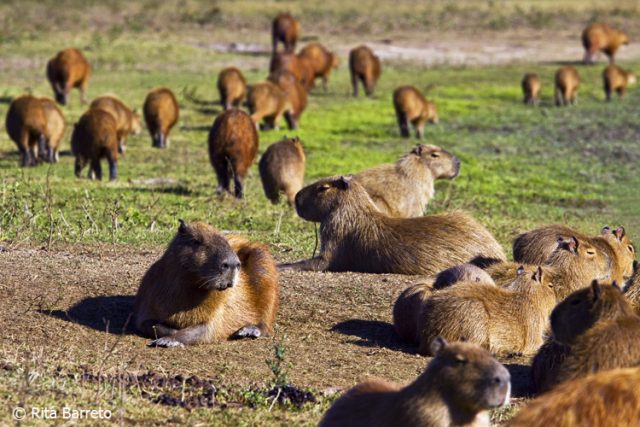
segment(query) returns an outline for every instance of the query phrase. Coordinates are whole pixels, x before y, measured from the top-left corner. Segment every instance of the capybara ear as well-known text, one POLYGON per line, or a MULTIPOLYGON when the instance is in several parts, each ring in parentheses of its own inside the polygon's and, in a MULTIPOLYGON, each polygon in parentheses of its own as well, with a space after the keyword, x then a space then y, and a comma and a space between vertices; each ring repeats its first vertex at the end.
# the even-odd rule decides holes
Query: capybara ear
POLYGON ((335 181, 336 185, 336 187, 343 190, 347 190, 350 186, 351 182, 351 176, 342 176, 335 181))
POLYGON ((606 235, 611 233, 611 228, 607 225, 606 225, 602 228, 601 233, 601 235, 606 235))
POLYGON ((614 232, 614 236, 615 235, 617 239, 621 241, 622 239, 625 235, 625 230, 623 226, 619 226, 614 232))
POLYGON ((435 356, 436 356, 441 352, 448 346, 448 342, 443 338, 440 336, 436 336, 433 340, 430 345, 431 354, 435 356))
POLYGON ((560 248, 567 250, 573 253, 577 253, 579 243, 576 237, 572 236, 569 240, 565 240, 561 237, 558 238, 558 243, 560 248))
POLYGON ((180 219, 179 220, 179 226, 178 231, 180 234, 184 234, 188 231, 188 227, 184 220, 180 219))
POLYGON ((602 293, 602 288, 598 281, 597 280, 593 280, 591 284, 591 288, 593 292, 593 302, 597 301, 600 297, 602 293))
POLYGON ((616 280, 613 280, 612 283, 612 287, 616 288, 617 289, 622 292, 622 289, 618 284, 616 280))
POLYGON ((533 278, 533 280, 540 283, 542 282, 543 272, 542 268, 543 267, 539 266, 538 267, 534 273, 533 278))
POLYGON ((524 266, 522 265, 520 265, 516 271, 517 276, 519 276, 523 274, 524 274, 525 270, 524 266))
POLYGON ((422 144, 418 144, 412 149, 411 153, 415 154, 420 157, 422 154, 425 148, 426 147, 422 144))

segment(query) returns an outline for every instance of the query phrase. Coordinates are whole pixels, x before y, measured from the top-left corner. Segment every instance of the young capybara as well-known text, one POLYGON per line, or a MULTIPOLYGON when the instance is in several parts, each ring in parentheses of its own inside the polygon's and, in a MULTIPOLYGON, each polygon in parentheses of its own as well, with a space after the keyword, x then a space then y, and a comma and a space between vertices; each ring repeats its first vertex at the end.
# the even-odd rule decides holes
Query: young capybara
POLYGON ((114 96, 110 95, 106 95, 97 98, 92 101, 90 108, 104 110, 113 116, 117 124, 117 133, 119 152, 124 154, 126 147, 126 139, 131 134, 139 134, 141 130, 141 125, 140 116, 134 111, 128 108, 121 100, 114 96))
POLYGON ((356 180, 365 188, 378 209, 387 216, 405 218, 423 216, 429 202, 434 196, 435 192, 434 181, 438 179, 454 179, 460 172, 460 160, 454 155, 437 146, 419 144, 393 164, 384 164, 361 172, 355 175, 356 180))
POLYGON ((615 91, 621 99, 626 92, 627 86, 632 85, 636 83, 636 77, 632 72, 626 71, 620 67, 614 64, 610 64, 603 72, 603 81, 605 94, 607 101, 610 101, 612 96, 612 92, 615 91))
POLYGON ((467 426, 481 427, 490 425, 488 410, 508 404, 510 396, 510 375, 506 368, 491 356, 487 351, 472 344, 461 342, 447 343, 443 338, 437 338, 431 344, 432 352, 436 355, 421 375, 412 383, 404 387, 381 380, 371 380, 361 383, 349 390, 332 405, 320 422, 320 427, 367 427, 371 426, 386 427, 400 426, 413 427, 427 426, 432 427, 467 426))
POLYGON ((299 82, 291 72, 285 70, 281 70, 271 74, 268 78, 268 80, 275 84, 284 91, 288 98, 292 108, 291 114, 287 116, 291 122, 288 126, 292 129, 298 129, 300 118, 307 105, 307 92, 303 85, 299 82))
POLYGON ((83 54, 78 49, 72 48, 68 48, 61 51, 47 63, 46 75, 54 91, 56 101, 62 105, 66 105, 68 98, 68 94, 72 88, 79 88, 81 95, 81 103, 86 104, 86 93, 89 80, 91 77, 91 66, 83 54))
POLYGON ((310 90, 314 83, 314 74, 312 65, 307 58, 301 58, 292 53, 279 53, 271 59, 269 70, 271 74, 287 71, 294 75, 296 79, 302 84, 306 91, 310 90))
POLYGON ((305 156, 302 144, 298 137, 285 139, 269 146, 261 158, 259 164, 259 170, 265 194, 268 199, 274 204, 278 203, 281 191, 285 193, 289 206, 293 205, 296 193, 302 188, 303 184, 305 168, 305 156))
POLYGON ((585 50, 584 63, 592 63, 595 55, 602 50, 609 59, 610 63, 615 62, 615 55, 620 46, 629 44, 628 36, 622 31, 610 27, 606 24, 602 23, 592 23, 583 30, 582 37, 582 43, 585 50))
POLYGON ((209 133, 209 153, 210 161, 215 171, 218 181, 218 193, 230 192, 230 182, 232 178, 234 182, 235 197, 243 198, 243 182, 248 170, 255 160, 257 153, 259 140, 258 134, 252 121, 248 114, 238 109, 230 109, 217 116, 209 133))
POLYGON ((247 101, 249 112, 254 123, 257 129, 263 120, 265 121, 264 129, 278 129, 281 118, 284 116, 290 129, 294 129, 297 125, 293 117, 294 111, 290 100, 285 91, 271 81, 267 81, 250 86, 247 101))
POLYGON ((245 99, 247 91, 247 86, 245 78, 239 69, 235 67, 228 67, 219 72, 217 83, 217 87, 220 95, 221 103, 225 111, 233 107, 239 107, 242 101, 245 99))
POLYGON ((162 87, 151 90, 146 97, 143 109, 145 121, 153 142, 153 147, 160 148, 167 148, 169 144, 169 134, 172 128, 179 119, 179 106, 176 98, 172 91, 166 87, 162 87))
POLYGON ((49 163, 57 163, 59 160, 59 151, 61 143, 65 130, 65 119, 62 112, 53 99, 45 97, 40 98, 45 115, 48 138, 46 144, 46 153, 40 153, 39 157, 46 158, 49 163))
POLYGON ((283 43, 285 51, 290 53, 294 52, 300 30, 300 23, 290 13, 281 13, 275 17, 272 23, 272 55, 275 55, 277 51, 277 46, 279 42, 283 43))
POLYGON ((83 114, 75 125, 71 139, 72 151, 75 157, 75 174, 78 178, 84 166, 89 163, 90 168, 88 178, 102 180, 101 158, 106 158, 109 164, 109 172, 110 180, 114 181, 117 177, 117 165, 119 148, 117 136, 117 122, 111 114, 101 109, 90 109, 83 114))
POLYGON ((541 84, 538 74, 534 73, 527 73, 523 78, 521 84, 524 96, 524 104, 529 105, 536 105, 539 103, 541 84))
POLYGON ((5 125, 9 136, 17 146, 20 152, 21 157, 20 166, 37 166, 39 159, 37 154, 46 152, 46 142, 49 137, 48 133, 46 115, 41 100, 30 95, 23 95, 13 100, 10 105, 6 116, 5 125))
POLYGON ((413 86, 403 86, 396 89, 393 94, 393 102, 400 131, 401 137, 409 138, 409 121, 413 125, 418 139, 422 139, 424 135, 424 126, 426 122, 434 124, 438 122, 438 116, 437 109, 434 103, 425 99, 423 95, 413 86))
POLYGON ((555 100, 556 106, 562 106, 575 105, 577 101, 577 97, 580 80, 579 74, 575 68, 571 66, 565 66, 557 70, 555 77, 555 100))
POLYGON ((337 55, 327 49, 322 44, 315 42, 307 44, 297 55, 301 58, 306 58, 311 65, 314 75, 314 80, 317 78, 322 78, 324 91, 326 92, 328 82, 332 69, 337 68, 339 64, 339 59, 337 55))
POLYGON ((149 345, 163 347, 180 347, 187 345, 220 341, 232 338, 256 338, 271 334, 278 306, 278 276, 275 262, 265 245, 234 236, 224 236, 208 224, 197 222, 187 224, 181 221, 177 233, 160 259, 151 266, 142 279, 136 297, 134 306, 135 326, 145 336, 153 339, 149 345))
POLYGON ((353 90, 353 96, 358 97, 358 83, 362 81, 366 95, 369 96, 373 95, 374 90, 381 73, 381 66, 380 59, 375 55, 371 49, 366 46, 362 45, 350 51, 349 58, 349 63, 351 78, 351 82, 353 90))
POLYGON ((506 259, 502 248, 488 230, 464 212, 451 212, 417 218, 390 218, 379 211, 362 185, 351 176, 323 179, 300 190, 294 199, 298 215, 307 221, 320 222, 320 257, 281 266, 285 268, 293 268, 305 270, 349 271, 372 273, 388 273, 422 275, 431 275, 452 266, 471 261, 486 264, 506 259))

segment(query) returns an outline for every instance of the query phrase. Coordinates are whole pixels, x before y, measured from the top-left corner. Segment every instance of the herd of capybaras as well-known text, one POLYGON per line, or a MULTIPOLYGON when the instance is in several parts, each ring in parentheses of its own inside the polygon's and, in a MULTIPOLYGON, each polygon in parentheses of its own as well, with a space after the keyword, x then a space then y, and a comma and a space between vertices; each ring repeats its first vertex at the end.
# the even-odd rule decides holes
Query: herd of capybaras
MULTIPOLYGON (((260 156, 259 172, 267 198, 276 204, 282 192, 303 220, 320 223, 320 254, 315 258, 278 266, 265 245, 237 236, 223 235, 205 222, 181 223, 165 254, 151 266, 141 281, 134 307, 135 325, 154 347, 181 347, 240 338, 256 338, 272 334, 278 307, 278 270, 293 270, 405 274, 421 276, 419 282, 403 291, 392 309, 397 335, 433 360, 416 380, 404 388, 381 380, 361 383, 339 398, 320 421, 322 426, 463 425, 489 425, 488 410, 507 404, 510 393, 510 374, 493 355, 533 355, 532 386, 539 397, 527 404, 510 423, 517 426, 640 425, 640 280, 633 243, 623 226, 605 227, 596 236, 564 225, 549 225, 521 234, 513 243, 513 262, 508 262, 504 250, 487 229, 463 211, 424 215, 438 178, 454 179, 460 172, 459 158, 438 146, 419 144, 397 161, 351 175, 325 178, 303 188, 305 161, 303 145, 296 136, 273 144, 260 156)), ((243 179, 258 155, 259 131, 278 127, 283 117, 291 130, 297 128, 316 79, 321 77, 325 91, 331 72, 339 63, 337 55, 315 42, 294 53, 301 24, 286 12, 274 18, 272 32, 273 48, 268 80, 248 85, 240 69, 231 67, 221 70, 217 83, 224 111, 216 117, 209 133, 209 152, 221 195, 229 192, 233 180, 235 197, 243 198, 243 179)), ((80 88, 84 104, 92 66, 78 49, 64 49, 48 62, 46 72, 56 99, 26 95, 13 99, 6 118, 6 130, 21 152, 21 167, 57 162, 66 121, 56 102, 65 106, 71 88, 80 88)), ((97 97, 74 126, 71 139, 77 177, 88 163, 90 178, 102 179, 101 159, 108 159, 110 180, 116 180, 118 155, 125 151, 127 135, 141 131, 141 118, 114 95, 97 97)), ((621 31, 598 22, 585 28, 582 35, 586 64, 602 51, 610 58, 602 78, 607 101, 615 91, 622 97, 635 76, 614 64, 615 53, 629 38, 621 31)), ((142 113, 155 148, 169 149, 169 133, 178 120, 180 107, 171 89, 162 87, 149 91, 142 113)), ((392 97, 401 135, 409 138, 409 122, 422 139, 426 122, 438 123, 437 106, 411 85, 396 88, 392 97)), ((354 97, 362 84, 367 95, 372 95, 382 70, 380 59, 366 45, 352 49, 348 58, 354 97)), ((555 101, 558 107, 576 103, 580 78, 575 66, 560 67, 555 76, 555 101)), ((522 80, 525 104, 537 105, 542 82, 536 73, 527 73, 522 80)))

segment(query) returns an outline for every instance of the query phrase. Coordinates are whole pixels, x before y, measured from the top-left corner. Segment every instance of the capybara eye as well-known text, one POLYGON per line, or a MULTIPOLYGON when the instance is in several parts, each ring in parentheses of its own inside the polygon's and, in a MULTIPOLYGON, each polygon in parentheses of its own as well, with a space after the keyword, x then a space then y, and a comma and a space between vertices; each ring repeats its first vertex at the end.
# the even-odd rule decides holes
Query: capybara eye
POLYGON ((323 185, 318 188, 318 192, 323 192, 329 189, 330 187, 331 186, 324 184, 326 185, 323 185))
POLYGON ((438 153, 433 152, 435 153, 431 153, 431 157, 433 158, 437 158, 440 157, 440 154, 438 153))
POLYGON ((227 262, 223 262, 225 263, 222 263, 221 268, 227 270, 225 269, 229 269, 230 266, 229 265, 227 262))
POLYGON ((595 251, 591 250, 589 250, 588 249, 587 254, 591 256, 591 255, 595 255, 595 251))
POLYGON ((630 246, 629 244, 628 249, 632 254, 634 251, 634 247, 631 245, 630 246))
POLYGON ((460 355, 456 355, 455 358, 455 363, 458 365, 466 365, 468 361, 464 356, 460 355))

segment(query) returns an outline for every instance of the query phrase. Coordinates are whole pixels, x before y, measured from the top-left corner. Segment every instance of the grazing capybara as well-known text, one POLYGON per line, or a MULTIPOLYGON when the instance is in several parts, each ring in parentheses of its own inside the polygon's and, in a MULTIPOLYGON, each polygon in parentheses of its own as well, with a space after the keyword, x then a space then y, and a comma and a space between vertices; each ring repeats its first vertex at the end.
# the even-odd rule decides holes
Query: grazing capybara
POLYGON ((487 351, 472 344, 461 342, 447 343, 443 338, 437 338, 431 344, 432 352, 436 355, 421 375, 412 383, 404 387, 381 380, 371 380, 361 383, 349 390, 332 405, 320 422, 320 427, 366 427, 375 426, 382 427, 405 426, 409 427, 490 426, 488 410, 508 404, 510 396, 510 375, 506 368, 493 358, 487 351))
POLYGON ((539 101, 540 95, 541 83, 538 74, 534 73, 527 73, 523 78, 521 84, 524 95, 524 104, 529 105, 537 105, 539 101))
POLYGON ((149 346, 173 347, 221 341, 232 338, 255 338, 271 335, 278 306, 278 276, 275 262, 265 245, 234 236, 224 236, 208 224, 197 222, 187 224, 181 221, 177 233, 160 259, 151 266, 142 279, 136 297, 134 306, 135 326, 145 336, 153 339, 149 346))
POLYGON ((371 49, 366 46, 362 45, 350 51, 349 58, 349 63, 353 92, 353 96, 358 97, 358 83, 362 81, 366 95, 369 96, 373 95, 374 90, 381 73, 381 66, 380 59, 375 55, 371 49))
POLYGON ((40 153, 39 157, 46 158, 49 163, 57 163, 59 160, 59 151, 61 143, 65 130, 65 119, 62 112, 53 99, 45 97, 41 97, 40 100, 44 111, 46 122, 47 133, 48 138, 46 144, 46 153, 40 153))
POLYGON ((269 146, 261 158, 259 164, 259 170, 265 194, 268 199, 274 204, 278 203, 280 196, 280 192, 284 192, 287 198, 287 202, 292 207, 296 193, 302 188, 303 184, 305 168, 305 156, 302 144, 298 137, 285 139, 269 146))
POLYGON ((284 91, 288 98, 292 108, 290 116, 291 121, 290 126, 291 129, 297 129, 298 127, 300 118, 307 105, 307 93, 304 87, 295 77, 290 71, 282 70, 271 74, 268 78, 268 80, 274 83, 284 91))
POLYGON ((454 285, 457 283, 462 282, 483 283, 491 285, 496 285, 496 284, 492 277, 486 271, 475 265, 468 263, 455 266, 442 271, 437 275, 433 283, 433 289, 443 289, 454 285))
POLYGON ((603 72, 604 91, 607 101, 610 101, 614 90, 621 99, 626 92, 627 86, 632 85, 636 83, 636 77, 632 72, 626 71, 620 67, 614 64, 608 65, 603 72))
POLYGON ((228 67, 219 72, 217 83, 217 87, 220 95, 221 103, 225 111, 233 107, 239 107, 242 101, 245 99, 247 91, 247 86, 245 78, 239 69, 235 67, 228 67))
POLYGON ((238 109, 231 109, 220 114, 215 120, 209 133, 209 157, 218 179, 218 193, 230 192, 230 182, 232 178, 234 182, 235 197, 243 198, 243 182, 248 170, 255 160, 257 154, 259 139, 254 124, 248 114, 238 109))
POLYGON ((585 50, 584 63, 592 63, 595 55, 602 50, 609 59, 610 63, 615 62, 615 55, 620 46, 629 44, 628 36, 622 31, 610 27, 606 24, 602 23, 592 23, 583 30, 582 37, 582 43, 585 50))
POLYGON ((424 126, 426 122, 433 123, 438 123, 438 116, 437 109, 434 103, 426 100, 422 94, 413 86, 403 86, 396 89, 393 94, 393 102, 400 131, 402 137, 409 138, 409 121, 413 125, 418 139, 422 139, 424 135, 424 126))
POLYGON ((56 101, 62 105, 66 105, 68 98, 68 93, 74 88, 79 88, 81 95, 81 103, 86 104, 86 93, 89 80, 91 77, 91 66, 83 54, 77 49, 73 48, 69 48, 61 51, 53 58, 48 62, 46 71, 47 77, 54 91, 56 101))
POLYGON ((47 121, 43 106, 39 99, 30 95, 23 95, 13 100, 10 105, 6 116, 5 125, 9 136, 17 146, 21 155, 20 165, 23 167, 28 166, 34 166, 38 164, 38 153, 44 153, 46 150, 46 142, 48 138, 47 129, 47 121))
POLYGON ((176 97, 170 89, 162 87, 151 90, 146 97, 143 109, 145 121, 153 142, 153 147, 160 148, 167 148, 169 144, 169 133, 178 120, 179 116, 179 106, 176 97))
POLYGON ((101 109, 90 109, 83 114, 75 125, 71 139, 72 151, 75 157, 75 174, 78 178, 84 166, 89 163, 89 179, 102 179, 101 159, 106 158, 109 164, 109 172, 110 180, 114 181, 117 177, 117 166, 119 147, 117 136, 117 122, 111 114, 101 109))
POLYGON ((269 70, 271 74, 287 71, 294 75, 296 79, 302 84, 306 91, 310 90, 314 82, 314 75, 312 65, 308 59, 299 57, 292 53, 279 53, 271 59, 269 70))
POLYGON ((438 179, 454 179, 460 172, 460 160, 454 155, 437 146, 420 144, 415 147, 407 154, 402 157, 394 164, 384 164, 358 173, 354 177, 367 191, 378 209, 387 216, 405 218, 423 216, 429 202, 434 196, 435 192, 434 181, 438 179))
POLYGON ((339 64, 339 59, 337 55, 327 49, 322 44, 315 42, 307 44, 297 55, 301 58, 306 58, 311 65, 314 75, 314 80, 317 78, 322 78, 324 91, 326 92, 328 82, 332 69, 337 68, 339 64))
POLYGON ((378 210, 362 185, 351 176, 323 179, 300 190, 294 199, 298 215, 307 221, 320 222, 320 256, 313 259, 281 266, 305 270, 350 271, 372 273, 389 273, 423 275, 432 275, 449 267, 470 261, 488 263, 504 260, 505 256, 502 248, 488 230, 464 212, 451 212, 417 218, 390 218, 378 210))
POLYGON ((557 70, 555 77, 555 100, 556 106, 562 106, 575 105, 577 101, 577 97, 580 80, 579 74, 575 68, 571 66, 565 66, 557 70))
POLYGON ((131 134, 139 134, 141 130, 141 123, 139 115, 127 107, 121 100, 114 96, 110 95, 106 95, 97 98, 92 101, 90 108, 103 110, 111 114, 117 122, 117 133, 119 152, 124 154, 126 147, 126 139, 131 134))
POLYGON ((285 91, 271 81, 267 81, 250 86, 247 102, 249 111, 256 128, 258 128, 263 119, 265 122, 265 129, 278 129, 281 118, 284 116, 290 129, 294 129, 297 125, 293 117, 294 111, 290 100, 285 91))
POLYGON ((279 42, 283 43, 285 51, 290 53, 294 52, 300 30, 300 23, 290 13, 281 13, 275 17, 272 23, 272 55, 275 55, 277 51, 277 46, 279 42))

